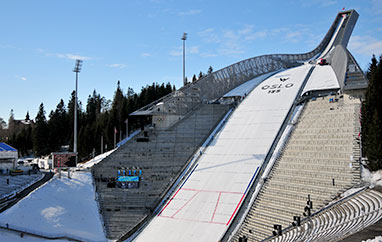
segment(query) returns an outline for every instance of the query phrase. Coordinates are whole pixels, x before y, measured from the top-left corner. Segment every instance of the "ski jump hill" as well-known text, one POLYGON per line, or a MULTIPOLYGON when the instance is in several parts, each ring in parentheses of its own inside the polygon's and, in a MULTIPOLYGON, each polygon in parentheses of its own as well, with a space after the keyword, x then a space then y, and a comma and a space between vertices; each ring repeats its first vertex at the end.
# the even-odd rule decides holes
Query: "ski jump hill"
POLYGON ((346 237, 381 219, 382 193, 366 188, 361 179, 360 102, 368 83, 361 69, 346 47, 358 17, 356 10, 339 12, 329 30, 317 48, 305 54, 279 54, 265 55, 247 59, 212 73, 132 113, 131 117, 150 123, 140 133, 92 168, 99 206, 107 237, 112 240, 145 241, 257 241, 267 240, 288 241, 333 240, 346 237), (115 181, 120 171, 139 173, 139 188, 124 188, 115 187, 115 181), (354 192, 344 197, 339 195, 352 188, 354 192))

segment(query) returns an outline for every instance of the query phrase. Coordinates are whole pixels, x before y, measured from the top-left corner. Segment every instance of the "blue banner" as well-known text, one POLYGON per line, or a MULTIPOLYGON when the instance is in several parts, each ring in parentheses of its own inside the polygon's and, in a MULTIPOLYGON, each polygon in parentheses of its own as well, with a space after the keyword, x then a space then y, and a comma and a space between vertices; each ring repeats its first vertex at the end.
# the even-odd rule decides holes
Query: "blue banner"
POLYGON ((139 182, 139 176, 118 176, 117 181, 122 182, 139 182))

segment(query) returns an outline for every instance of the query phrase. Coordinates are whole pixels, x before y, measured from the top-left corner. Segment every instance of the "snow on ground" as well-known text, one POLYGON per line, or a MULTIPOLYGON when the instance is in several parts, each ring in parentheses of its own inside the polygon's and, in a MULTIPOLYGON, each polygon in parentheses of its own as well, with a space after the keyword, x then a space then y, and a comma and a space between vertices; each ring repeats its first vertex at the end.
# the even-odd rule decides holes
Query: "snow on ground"
POLYGON ((0 199, 11 196, 13 196, 17 193, 25 189, 40 180, 44 177, 44 174, 40 173, 36 173, 38 174, 24 175, 14 176, 4 175, 0 176, 0 184, 5 184, 0 187, 0 199), (8 178, 9 182, 9 185, 5 185, 8 178))
MULTIPOLYGON (((343 197, 341 198, 347 197, 365 188, 363 187, 359 187, 361 188, 352 188, 347 190, 339 196, 343 197)), ((334 203, 337 201, 332 201, 332 203, 334 203)))
MULTIPOLYGON (((87 172, 77 172, 72 173, 72 179, 67 178, 65 172, 60 180, 56 174, 52 180, 33 192, 9 209, 0 214, 0 225, 5 227, 8 222, 10 228, 51 237, 58 237, 65 236, 86 241, 106 241, 95 197, 95 192, 92 183, 91 173, 87 172)), ((5 234, 0 232, 0 241, 13 241, 12 238, 1 238, 5 234)))
POLYGON ((378 236, 373 239, 364 240, 361 242, 382 242, 382 236, 378 236))
POLYGON ((378 186, 382 186, 382 170, 379 170, 374 172, 370 172, 368 169, 364 168, 363 168, 362 172, 362 176, 363 180, 369 183, 370 183, 370 187, 378 186))
MULTIPOLYGON (((77 165, 78 168, 83 169, 89 168, 98 163, 115 151, 118 148, 114 149, 99 155, 88 161, 77 165)), ((133 132, 128 137, 118 143, 117 145, 119 148, 119 146, 124 144, 130 140, 135 136, 141 132, 140 130, 137 130, 133 132)))
MULTIPOLYGON (((1 241, 22 242, 51 242, 52 240, 48 240, 37 237, 32 236, 25 234, 21 237, 19 232, 10 231, 5 229, 0 229, 0 237, 1 241)), ((67 240, 53 240, 55 242, 67 242, 67 240)))
POLYGON ((78 164, 77 167, 82 169, 89 168, 98 163, 108 156, 109 155, 117 149, 114 149, 99 155, 88 161, 84 163, 78 164))

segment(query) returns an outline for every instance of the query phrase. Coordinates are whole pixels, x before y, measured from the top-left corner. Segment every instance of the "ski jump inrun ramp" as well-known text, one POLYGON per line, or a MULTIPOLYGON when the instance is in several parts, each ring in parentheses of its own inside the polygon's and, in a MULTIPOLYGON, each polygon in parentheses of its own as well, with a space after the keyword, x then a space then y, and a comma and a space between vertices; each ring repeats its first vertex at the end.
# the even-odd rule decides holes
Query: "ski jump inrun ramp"
MULTIPOLYGON (((348 15, 344 14, 339 14, 335 28, 327 42, 315 56, 299 66, 281 71, 266 78, 255 87, 232 113, 198 161, 191 169, 156 215, 139 234, 134 240, 139 241, 218 241, 223 237, 239 210, 250 189, 254 184, 265 160, 269 155, 277 137, 290 116, 295 103, 301 96, 310 91, 339 89, 343 84, 344 80, 337 79, 339 75, 331 65, 322 66, 316 65, 316 58, 328 58, 338 44, 346 47, 350 35, 347 30, 340 31, 348 15)), ((348 28, 353 29, 354 24, 348 28)))

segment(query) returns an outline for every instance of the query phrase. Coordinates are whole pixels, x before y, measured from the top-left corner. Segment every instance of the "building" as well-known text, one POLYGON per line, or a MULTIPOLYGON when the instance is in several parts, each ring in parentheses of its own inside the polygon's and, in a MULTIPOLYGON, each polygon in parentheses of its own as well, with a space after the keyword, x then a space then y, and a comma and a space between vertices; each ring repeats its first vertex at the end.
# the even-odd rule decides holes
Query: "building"
POLYGON ((14 148, 5 143, 0 142, 0 170, 10 169, 15 167, 18 157, 18 151, 14 148))

